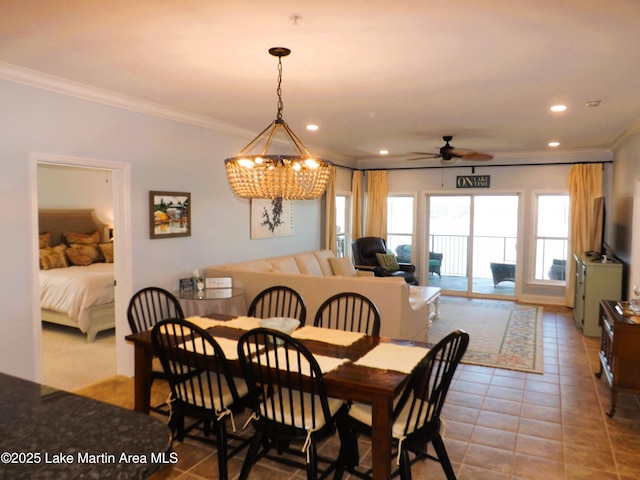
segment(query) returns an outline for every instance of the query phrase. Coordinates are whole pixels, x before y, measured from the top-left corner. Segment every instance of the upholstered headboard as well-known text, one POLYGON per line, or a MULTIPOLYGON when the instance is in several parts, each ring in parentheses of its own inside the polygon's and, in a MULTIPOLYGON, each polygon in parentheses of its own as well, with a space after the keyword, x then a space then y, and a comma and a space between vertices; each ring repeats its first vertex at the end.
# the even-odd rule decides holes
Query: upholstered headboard
POLYGON ((62 243, 62 232, 69 232, 89 234, 99 230, 101 238, 100 242, 109 242, 109 226, 101 222, 96 215, 95 210, 91 209, 57 209, 53 210, 39 210, 39 234, 51 232, 50 246, 55 246, 62 243))

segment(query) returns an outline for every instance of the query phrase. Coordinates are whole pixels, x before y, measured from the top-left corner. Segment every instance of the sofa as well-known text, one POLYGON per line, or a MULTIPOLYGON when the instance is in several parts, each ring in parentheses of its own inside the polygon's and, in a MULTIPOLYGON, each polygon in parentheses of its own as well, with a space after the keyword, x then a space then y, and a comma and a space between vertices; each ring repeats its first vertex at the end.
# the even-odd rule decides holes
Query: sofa
POLYGON ((381 318, 381 335, 404 339, 428 340, 427 334, 429 309, 424 288, 409 286, 402 277, 376 277, 370 272, 356 271, 349 257, 338 258, 329 250, 315 250, 230 264, 205 267, 206 277, 231 277, 234 288, 242 289, 246 304, 250 304, 252 299, 261 291, 271 286, 282 285, 295 289, 304 299, 307 309, 307 324, 312 324, 316 313, 323 301, 335 294, 342 292, 354 292, 364 295, 373 301, 379 310, 381 318))

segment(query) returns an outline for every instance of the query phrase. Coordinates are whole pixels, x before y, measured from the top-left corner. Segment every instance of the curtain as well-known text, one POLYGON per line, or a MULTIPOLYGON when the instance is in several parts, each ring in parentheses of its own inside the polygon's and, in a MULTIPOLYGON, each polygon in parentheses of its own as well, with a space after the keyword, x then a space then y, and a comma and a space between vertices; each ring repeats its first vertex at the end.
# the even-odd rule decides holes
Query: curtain
POLYGON ((591 241, 594 237, 594 229, 598 227, 595 212, 595 199, 602 196, 602 164, 579 164, 573 165, 569 173, 570 218, 569 247, 566 272, 565 304, 572 308, 574 304, 575 278, 575 263, 573 259, 574 252, 580 254, 587 251, 600 248, 600 245, 594 246, 591 241))
POLYGON ((365 232, 365 236, 370 236, 383 238, 386 243, 387 231, 387 193, 388 189, 387 180, 387 171, 369 171, 367 174, 367 206, 365 232))
POLYGON ((357 170, 352 172, 352 226, 351 230, 352 234, 352 239, 362 238, 362 224, 363 220, 362 215, 362 171, 357 170))
POLYGON ((325 216, 326 220, 325 229, 325 248, 332 251, 337 255, 336 216, 335 196, 336 184, 336 167, 334 166, 331 171, 325 194, 325 216))

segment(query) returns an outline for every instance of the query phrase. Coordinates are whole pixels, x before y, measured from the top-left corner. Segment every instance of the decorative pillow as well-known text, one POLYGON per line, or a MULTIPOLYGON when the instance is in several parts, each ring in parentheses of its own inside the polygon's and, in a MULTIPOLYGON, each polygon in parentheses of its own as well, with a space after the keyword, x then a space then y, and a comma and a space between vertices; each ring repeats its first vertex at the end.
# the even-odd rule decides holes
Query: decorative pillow
POLYGON ((114 263, 113 243, 99 243, 98 247, 103 258, 104 258, 104 262, 109 263, 114 263))
POLYGON ((50 246, 50 241, 51 235, 50 231, 45 233, 39 235, 39 248, 41 249, 46 248, 50 246))
POLYGON ((40 249, 39 253, 40 259, 40 266, 42 270, 47 270, 55 268, 63 268, 68 266, 66 259, 65 253, 66 247, 65 245, 59 245, 55 247, 48 247, 40 249))
POLYGON ((301 273, 310 275, 323 276, 323 273, 319 264, 316 258, 313 254, 309 253, 295 256, 295 260, 298 267, 301 273))
POLYGON ((391 254, 376 253, 377 258, 380 266, 384 268, 389 271, 395 271, 399 270, 399 266, 395 255, 391 254))
POLYGON ((333 270, 329 261, 330 258, 335 258, 334 253, 330 250, 320 250, 322 251, 317 251, 313 253, 317 260, 323 275, 326 276, 333 276, 333 270))
POLYGON ((67 245, 71 246, 71 244, 97 244, 100 240, 100 234, 98 230, 90 234, 81 234, 72 232, 68 232, 64 231, 62 235, 67 245))
POLYGON ((357 276, 357 271, 353 265, 350 257, 345 257, 335 258, 328 258, 335 276, 357 276))
POLYGON ((276 259, 271 262, 274 271, 281 273, 290 274, 299 274, 301 273, 293 257, 285 257, 283 258, 276 259))
POLYGON ((101 260, 101 255, 96 244, 72 244, 66 251, 66 255, 72 265, 77 266, 86 266, 101 260))

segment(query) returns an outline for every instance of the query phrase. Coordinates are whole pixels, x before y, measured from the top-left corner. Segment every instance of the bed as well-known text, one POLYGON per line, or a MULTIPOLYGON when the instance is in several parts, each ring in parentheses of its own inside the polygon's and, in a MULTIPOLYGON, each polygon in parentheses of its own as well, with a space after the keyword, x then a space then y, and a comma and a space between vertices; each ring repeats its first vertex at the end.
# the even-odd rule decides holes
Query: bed
POLYGON ((78 209, 74 210, 39 210, 39 227, 41 307, 41 317, 43 321, 77 328, 86 335, 89 342, 94 342, 97 332, 115 328, 113 243, 109 241, 109 227, 99 221, 93 209, 78 209))

